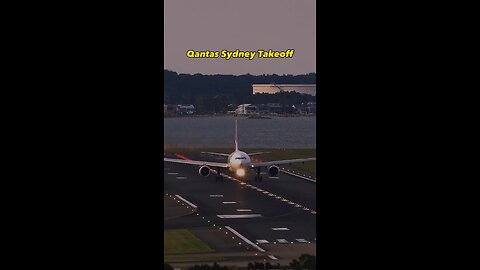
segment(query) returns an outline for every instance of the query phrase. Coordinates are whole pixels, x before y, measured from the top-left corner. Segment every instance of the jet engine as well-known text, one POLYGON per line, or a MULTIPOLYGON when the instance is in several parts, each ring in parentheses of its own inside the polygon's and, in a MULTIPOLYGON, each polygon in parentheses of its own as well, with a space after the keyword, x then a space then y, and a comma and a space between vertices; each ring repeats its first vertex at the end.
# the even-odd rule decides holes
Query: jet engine
POLYGON ((208 177, 210 174, 210 168, 206 166, 202 166, 201 168, 200 166, 199 173, 200 175, 206 177, 208 177))
POLYGON ((273 177, 277 175, 278 175, 280 169, 278 169, 280 168, 274 165, 270 166, 272 167, 269 167, 268 171, 269 175, 273 177))

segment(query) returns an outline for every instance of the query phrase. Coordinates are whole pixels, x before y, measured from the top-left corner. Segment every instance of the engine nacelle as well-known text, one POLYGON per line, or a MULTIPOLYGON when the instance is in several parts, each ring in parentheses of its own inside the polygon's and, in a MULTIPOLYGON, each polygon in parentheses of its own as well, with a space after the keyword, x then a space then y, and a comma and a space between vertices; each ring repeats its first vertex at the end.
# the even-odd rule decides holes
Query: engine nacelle
POLYGON ((268 171, 269 175, 273 177, 278 175, 279 171, 280 171, 279 167, 278 167, 274 165, 270 167, 269 166, 268 171))
POLYGON ((210 168, 206 166, 202 166, 201 168, 200 166, 199 173, 200 175, 206 177, 208 177, 210 174, 210 168))

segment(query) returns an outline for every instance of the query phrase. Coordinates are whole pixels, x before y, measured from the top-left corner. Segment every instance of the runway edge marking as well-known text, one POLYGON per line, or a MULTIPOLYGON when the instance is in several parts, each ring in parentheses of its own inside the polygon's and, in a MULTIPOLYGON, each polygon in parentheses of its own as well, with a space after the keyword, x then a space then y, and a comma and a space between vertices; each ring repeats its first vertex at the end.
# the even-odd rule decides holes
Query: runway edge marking
POLYGON ((272 255, 268 255, 269 258, 273 260, 278 260, 278 258, 276 258, 276 257, 272 255))
POLYGON ((225 228, 247 243, 248 244, 255 248, 261 252, 265 252, 265 250, 261 248, 257 245, 245 237, 229 226, 224 226, 225 228))
POLYGON ((286 174, 290 174, 289 175, 297 177, 308 181, 316 183, 316 180, 310 179, 306 177, 289 172, 282 169, 280 171, 286 174))
POLYGON ((192 203, 185 199, 179 195, 175 195, 175 196, 189 205, 194 208, 198 209, 198 207, 192 203))

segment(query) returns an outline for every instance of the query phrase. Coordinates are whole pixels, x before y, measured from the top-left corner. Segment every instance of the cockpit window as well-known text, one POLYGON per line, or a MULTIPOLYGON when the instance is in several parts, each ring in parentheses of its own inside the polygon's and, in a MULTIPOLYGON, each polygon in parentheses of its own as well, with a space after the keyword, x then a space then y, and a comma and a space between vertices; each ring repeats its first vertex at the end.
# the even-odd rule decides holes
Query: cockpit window
POLYGON ((247 159, 244 157, 237 157, 234 159, 247 159))

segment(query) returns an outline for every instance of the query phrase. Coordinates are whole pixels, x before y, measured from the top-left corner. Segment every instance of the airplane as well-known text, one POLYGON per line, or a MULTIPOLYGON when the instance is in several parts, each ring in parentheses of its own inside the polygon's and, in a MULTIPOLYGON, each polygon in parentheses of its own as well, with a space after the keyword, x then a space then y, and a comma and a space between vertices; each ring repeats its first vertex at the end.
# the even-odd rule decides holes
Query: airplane
POLYGON ((268 152, 260 152, 248 154, 239 150, 237 134, 238 134, 238 122, 236 119, 235 124, 235 151, 230 154, 210 152, 201 152, 204 154, 226 157, 228 162, 224 163, 179 159, 164 158, 164 161, 167 162, 200 166, 199 171, 199 175, 206 177, 210 176, 210 167, 214 167, 217 174, 215 181, 223 181, 223 177, 221 175, 221 169, 227 169, 235 173, 239 177, 243 178, 247 175, 247 171, 250 169, 256 170, 255 182, 262 181, 261 168, 266 168, 270 176, 274 177, 278 174, 280 170, 278 166, 283 165, 297 163, 302 163, 310 161, 315 161, 316 157, 311 158, 284 160, 272 161, 253 163, 251 160, 251 156, 260 155, 268 152))

